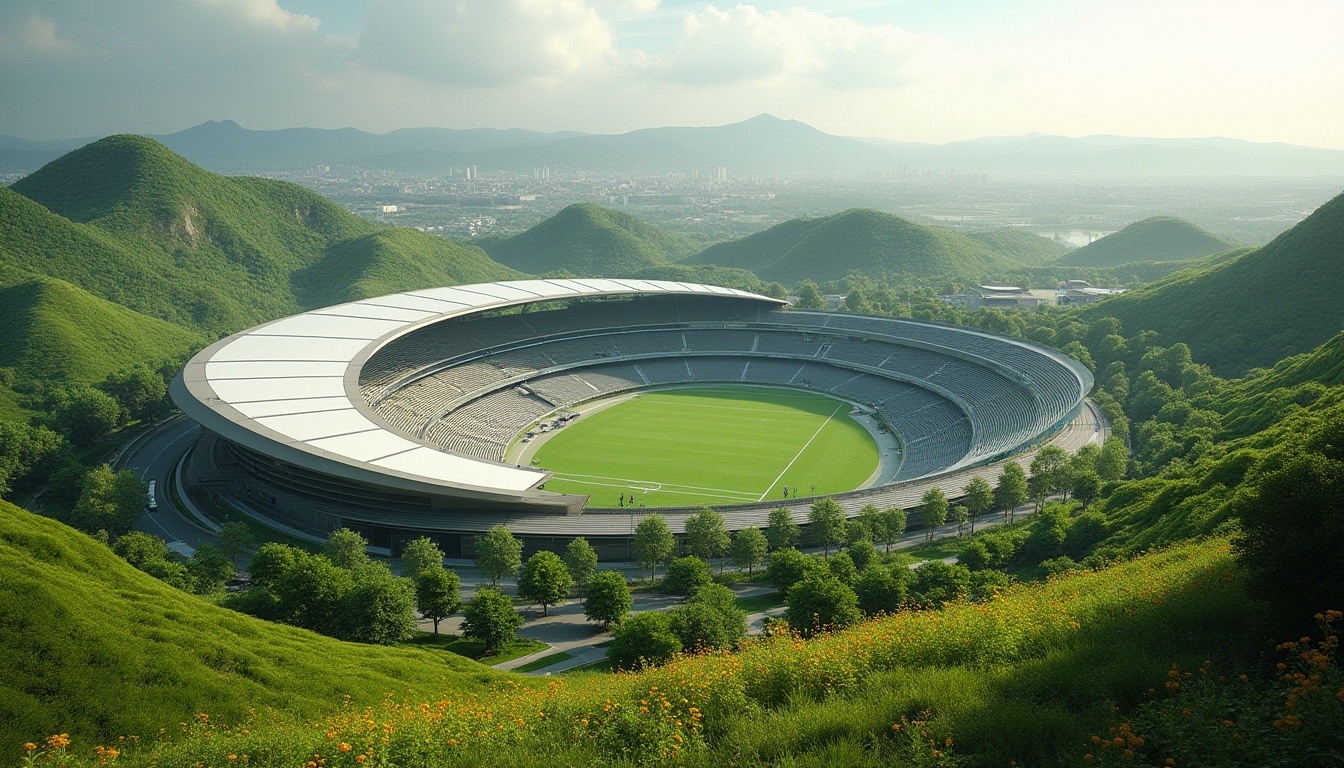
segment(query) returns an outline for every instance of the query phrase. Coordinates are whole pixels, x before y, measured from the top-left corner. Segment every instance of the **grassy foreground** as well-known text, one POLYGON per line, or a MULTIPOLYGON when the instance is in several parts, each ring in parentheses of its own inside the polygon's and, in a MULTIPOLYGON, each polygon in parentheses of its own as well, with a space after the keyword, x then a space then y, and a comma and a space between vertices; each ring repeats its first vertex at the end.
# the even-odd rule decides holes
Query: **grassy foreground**
POLYGON ((457 655, 427 650, 386 648, 345 643, 300 629, 270 623, 216 606, 180 591, 130 567, 106 547, 69 527, 0 502, 0 709, 0 765, 8 764, 17 745, 53 733, 68 733, 81 744, 122 734, 150 736, 204 711, 231 721, 241 721, 252 707, 269 708, 295 716, 316 716, 347 696, 354 702, 376 703, 388 692, 480 691, 499 674, 457 655))
MULTIPOLYGON (((169 733, 120 748, 119 765, 307 765, 346 766, 561 765, 664 763, 695 765, 946 764, 954 752, 959 765, 1058 764, 1081 760, 1091 734, 1106 731, 1114 705, 1131 706, 1164 681, 1172 663, 1198 664, 1208 657, 1241 657, 1252 616, 1225 540, 1183 545, 1104 570, 1010 589, 989 600, 921 613, 904 613, 809 642, 786 636, 754 641, 737 653, 682 657, 665 667, 639 674, 584 674, 540 680, 500 679, 487 690, 447 690, 435 696, 390 696, 374 706, 334 699, 327 715, 296 718, 283 709, 265 708, 226 725, 207 712, 182 726, 172 718, 169 733)), ((77 764, 97 764, 94 744, 77 741, 61 752, 79 757, 77 764)))
POLYGON ((549 439, 538 450, 535 463, 556 472, 547 489, 592 495, 592 505, 616 507, 620 496, 633 496, 648 507, 755 502, 762 499, 783 499, 782 485, 796 486, 802 495, 839 493, 861 486, 878 466, 878 448, 865 428, 849 416, 849 404, 826 396, 791 390, 743 386, 672 388, 646 393, 583 417, 549 439))

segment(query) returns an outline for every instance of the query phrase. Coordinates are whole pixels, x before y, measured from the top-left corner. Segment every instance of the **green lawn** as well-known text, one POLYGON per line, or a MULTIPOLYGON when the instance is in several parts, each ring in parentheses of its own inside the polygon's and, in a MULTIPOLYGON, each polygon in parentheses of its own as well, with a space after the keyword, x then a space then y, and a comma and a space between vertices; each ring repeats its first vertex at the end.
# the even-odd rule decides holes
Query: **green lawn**
POLYGON ((783 499, 783 485, 796 486, 802 495, 838 493, 860 487, 878 467, 878 447, 866 429, 849 416, 850 404, 822 395, 782 389, 744 386, 714 386, 651 391, 584 417, 543 443, 532 463, 556 473, 546 485, 547 490, 591 495, 593 507, 616 507, 622 495, 650 507, 729 504, 783 499))
POLYGON ((536 671, 573 658, 572 654, 563 651, 545 656, 528 663, 515 668, 513 671, 521 673, 536 671))
POLYGON ((483 643, 446 633, 435 635, 428 632, 416 631, 414 637, 401 645, 418 648, 445 651, 477 661, 488 666, 517 658, 544 650, 550 646, 546 643, 528 638, 516 638, 506 643, 498 653, 488 655, 484 653, 483 643))

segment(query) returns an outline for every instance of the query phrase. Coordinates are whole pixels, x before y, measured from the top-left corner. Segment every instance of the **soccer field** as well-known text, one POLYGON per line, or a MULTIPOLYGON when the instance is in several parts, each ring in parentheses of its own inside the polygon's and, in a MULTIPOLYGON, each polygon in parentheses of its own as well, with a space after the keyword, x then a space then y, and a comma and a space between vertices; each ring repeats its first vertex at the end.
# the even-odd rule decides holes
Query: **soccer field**
POLYGON ((872 435, 849 415, 850 404, 826 396, 793 390, 744 386, 714 386, 652 391, 584 416, 550 437, 538 450, 532 464, 555 472, 545 490, 591 495, 592 506, 616 507, 622 496, 649 507, 692 505, 710 506, 784 499, 783 486, 789 485, 789 495, 831 494, 860 487, 878 468, 879 452, 872 435))

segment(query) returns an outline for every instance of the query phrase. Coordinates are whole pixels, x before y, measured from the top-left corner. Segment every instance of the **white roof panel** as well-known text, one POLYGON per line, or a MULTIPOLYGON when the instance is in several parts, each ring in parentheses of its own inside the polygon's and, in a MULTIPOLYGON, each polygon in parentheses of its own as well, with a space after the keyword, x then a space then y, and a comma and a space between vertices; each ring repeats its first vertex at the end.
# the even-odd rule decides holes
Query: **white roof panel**
POLYGON ((577 288, 563 285, 563 281, 545 280, 525 280, 511 283, 521 289, 545 296, 561 296, 580 292, 577 288))
POLYGON ((259 418, 257 422, 295 440, 304 441, 330 436, 382 430, 354 407, 338 411, 308 413, 259 418))
POLYGON ((362 306, 377 307, 392 307, 416 310, 422 310, 436 316, 454 308, 440 300, 422 297, 408 293, 404 293, 364 300, 357 303, 362 306))
POLYGON ((330 315, 411 322, 434 316, 437 312, 413 309, 406 309, 357 303, 351 303, 314 311, 310 314, 323 316, 330 315))
POLYGON ((345 409, 350 407, 350 400, 343 396, 333 396, 331 397, 262 401, 231 404, 234 408, 250 418, 257 418, 269 416, 345 409))
POLYGON ((526 490, 545 479, 544 474, 493 463, 483 462, 445 453, 426 447, 421 448, 374 461, 373 464, 397 471, 453 481, 474 486, 519 491, 526 490))
POLYGON ((405 320, 384 320, 344 317, 311 313, 284 319, 257 329, 253 333, 260 335, 273 335, 339 338, 354 338, 372 340, 406 325, 405 320))
POLYGON ((376 432, 366 432, 309 440, 309 445, 360 461, 369 461, 421 447, 419 444, 399 435, 381 430, 376 432))
POLYGON ((436 299, 442 302, 448 302, 468 307, 474 307, 494 302, 496 299, 476 293, 464 291, 451 287, 425 289, 411 292, 412 295, 436 299))
POLYGON ((347 362, 369 343, 364 340, 261 336, 249 334, 239 337, 214 353, 209 362, 252 360, 303 361, 342 361, 347 362))
POLYGON ((220 399, 227 403, 339 396, 345 396, 343 377, 305 377, 282 379, 230 379, 210 381, 210 385, 220 399))
POLYGON ((212 361, 206 364, 206 376, 211 380, 245 378, 277 378, 327 376, 342 376, 348 367, 348 362, 334 361, 212 361))

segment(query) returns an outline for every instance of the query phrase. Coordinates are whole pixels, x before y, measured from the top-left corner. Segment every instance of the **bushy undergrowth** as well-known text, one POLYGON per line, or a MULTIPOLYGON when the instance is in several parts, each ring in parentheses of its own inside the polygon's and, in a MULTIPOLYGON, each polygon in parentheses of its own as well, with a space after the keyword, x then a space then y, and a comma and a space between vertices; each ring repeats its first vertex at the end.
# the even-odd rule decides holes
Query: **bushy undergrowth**
MULTIPOLYGON (((961 761, 974 765, 1006 755, 1080 754, 1086 724, 1101 726, 1110 709, 1100 699, 1138 696, 1164 676, 1167 660, 1153 662, 1154 649, 1193 643, 1202 651, 1228 628, 1219 623, 1241 620, 1244 597, 1225 541, 1215 541, 1171 549, 1098 572, 1014 587, 976 603, 956 603, 936 612, 902 613, 809 641, 786 635, 750 642, 738 652, 676 657, 669 665, 637 674, 595 675, 530 682, 506 679, 480 694, 451 692, 427 701, 388 699, 378 706, 338 705, 330 716, 299 722, 268 708, 229 726, 204 716, 122 751, 120 765, 233 765, 245 755, 249 764, 350 766, 635 763, 679 761, 689 764, 816 762, 937 764, 957 749, 963 729, 971 747, 961 761), (897 726, 903 718, 922 735, 913 740, 897 726), (1032 742, 1007 734, 1011 731, 1030 733, 1032 742), (1121 653, 1106 663, 1111 648, 1121 653)), ((71 745, 78 765, 98 762, 91 744, 71 745)))

